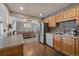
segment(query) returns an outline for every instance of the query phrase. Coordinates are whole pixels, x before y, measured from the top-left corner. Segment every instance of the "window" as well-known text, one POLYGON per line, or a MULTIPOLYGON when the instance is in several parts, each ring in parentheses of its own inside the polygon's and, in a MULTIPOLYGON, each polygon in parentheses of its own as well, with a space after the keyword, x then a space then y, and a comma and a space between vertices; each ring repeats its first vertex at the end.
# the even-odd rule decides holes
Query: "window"
POLYGON ((26 24, 24 24, 24 28, 31 28, 31 22, 30 24, 28 23, 26 24))
POLYGON ((24 28, 26 28, 26 24, 24 24, 24 28))

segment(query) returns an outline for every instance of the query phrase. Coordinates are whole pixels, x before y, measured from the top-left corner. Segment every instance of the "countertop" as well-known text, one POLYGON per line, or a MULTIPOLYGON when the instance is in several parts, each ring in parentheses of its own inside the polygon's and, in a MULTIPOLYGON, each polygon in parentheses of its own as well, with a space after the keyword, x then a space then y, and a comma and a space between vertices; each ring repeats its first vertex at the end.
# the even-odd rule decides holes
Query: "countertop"
POLYGON ((79 39, 79 36, 77 36, 66 34, 62 35, 58 34, 53 34, 56 35, 63 37, 71 37, 69 38, 79 39))
POLYGON ((23 38, 21 34, 17 34, 19 35, 9 36, 0 36, 0 49, 9 48, 13 46, 20 45, 24 43, 23 38))

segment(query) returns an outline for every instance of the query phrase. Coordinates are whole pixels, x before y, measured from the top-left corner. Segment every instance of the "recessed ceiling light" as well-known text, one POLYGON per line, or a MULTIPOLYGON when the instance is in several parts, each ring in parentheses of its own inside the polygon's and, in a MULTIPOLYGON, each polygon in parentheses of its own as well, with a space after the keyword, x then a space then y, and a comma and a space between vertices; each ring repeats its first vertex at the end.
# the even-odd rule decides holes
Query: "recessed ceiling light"
POLYGON ((41 16, 44 14, 40 13, 40 17, 41 16))
POLYGON ((20 10, 24 10, 25 9, 21 6, 20 5, 20 10))

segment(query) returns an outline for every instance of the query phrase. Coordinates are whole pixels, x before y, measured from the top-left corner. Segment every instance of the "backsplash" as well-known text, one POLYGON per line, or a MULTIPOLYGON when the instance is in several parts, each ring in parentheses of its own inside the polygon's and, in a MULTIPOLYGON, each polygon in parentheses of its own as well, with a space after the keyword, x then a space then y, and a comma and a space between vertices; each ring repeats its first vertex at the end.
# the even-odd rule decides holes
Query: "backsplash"
POLYGON ((74 20, 72 21, 62 22, 57 24, 57 27, 53 28, 50 28, 50 32, 54 33, 58 32, 62 32, 66 34, 71 34, 72 30, 73 29, 77 29, 75 30, 79 32, 79 26, 76 25, 76 21, 74 20))

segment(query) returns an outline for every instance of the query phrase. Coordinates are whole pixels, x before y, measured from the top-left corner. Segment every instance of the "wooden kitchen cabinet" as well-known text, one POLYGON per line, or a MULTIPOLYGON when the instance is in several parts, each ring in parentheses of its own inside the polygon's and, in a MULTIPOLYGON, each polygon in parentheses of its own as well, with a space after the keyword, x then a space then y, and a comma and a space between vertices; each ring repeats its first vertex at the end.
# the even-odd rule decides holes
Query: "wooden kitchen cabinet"
POLYGON ((45 18, 43 21, 43 23, 48 23, 48 18, 45 18))
POLYGON ((70 56, 75 55, 75 39, 71 37, 67 37, 69 36, 65 37, 66 36, 63 37, 62 38, 62 52, 68 55, 72 55, 70 56))
POLYGON ((76 56, 79 56, 79 39, 76 39, 76 56))
POLYGON ((59 51, 63 50, 62 49, 62 41, 61 36, 57 35, 54 35, 54 48, 58 50, 59 51))
POLYGON ((76 25, 79 25, 79 7, 77 7, 76 10, 76 25))
POLYGON ((19 45, 11 47, 10 47, 0 50, 0 56, 23 56, 23 45, 19 45))
POLYGON ((64 18, 64 13, 60 13, 56 15, 56 22, 62 22, 64 18))
POLYGON ((71 8, 73 9, 70 9, 64 12, 60 13, 56 15, 56 22, 60 22, 73 20, 76 19, 76 8, 71 8))
POLYGON ((76 16, 76 9, 74 8, 72 9, 70 9, 64 12, 64 19, 67 19, 64 21, 68 20, 66 21, 70 20, 74 20, 72 19, 68 19, 71 18, 77 17, 76 16))
POLYGON ((56 23, 55 16, 50 16, 48 22, 48 27, 56 27, 56 23))

